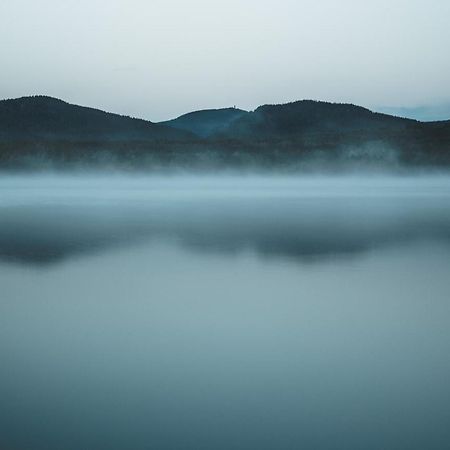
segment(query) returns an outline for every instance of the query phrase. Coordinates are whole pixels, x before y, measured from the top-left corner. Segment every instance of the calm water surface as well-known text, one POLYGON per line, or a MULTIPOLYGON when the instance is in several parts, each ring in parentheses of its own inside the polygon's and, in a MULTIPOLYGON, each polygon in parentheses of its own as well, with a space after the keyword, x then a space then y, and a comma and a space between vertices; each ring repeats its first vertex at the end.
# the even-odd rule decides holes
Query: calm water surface
POLYGON ((1 176, 0 182, 0 446, 1 450, 236 449, 444 449, 450 445, 450 177, 221 177, 1 176))

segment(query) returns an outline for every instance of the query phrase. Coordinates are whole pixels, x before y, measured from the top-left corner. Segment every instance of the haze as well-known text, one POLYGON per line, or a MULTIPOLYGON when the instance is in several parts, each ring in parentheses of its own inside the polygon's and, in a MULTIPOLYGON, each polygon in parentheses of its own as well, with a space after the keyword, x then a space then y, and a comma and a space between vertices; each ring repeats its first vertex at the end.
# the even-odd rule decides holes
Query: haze
POLYGON ((72 102, 157 121, 171 118, 191 110, 235 105, 248 110, 265 103, 278 103, 304 98, 351 102, 371 107, 384 106, 407 107, 438 104, 450 100, 449 76, 450 62, 448 55, 450 4, 447 0, 415 1, 391 1, 321 0, 317 1, 269 0, 228 1, 136 0, 40 0, 3 0, 0 4, 0 57, 3 65, 0 74, 0 98, 37 94, 47 94, 72 102))
POLYGON ((450 214, 449 210, 450 180, 448 176, 418 176, 414 177, 376 176, 303 177, 287 176, 146 176, 82 175, 73 176, 5 176, 0 181, 1 198, 0 203, 0 260, 39 264, 55 263, 75 256, 101 253, 106 250, 155 242, 172 242, 194 251, 230 254, 250 251, 262 256, 304 261, 361 255, 369 251, 426 241, 437 242, 443 246, 450 242, 450 214))

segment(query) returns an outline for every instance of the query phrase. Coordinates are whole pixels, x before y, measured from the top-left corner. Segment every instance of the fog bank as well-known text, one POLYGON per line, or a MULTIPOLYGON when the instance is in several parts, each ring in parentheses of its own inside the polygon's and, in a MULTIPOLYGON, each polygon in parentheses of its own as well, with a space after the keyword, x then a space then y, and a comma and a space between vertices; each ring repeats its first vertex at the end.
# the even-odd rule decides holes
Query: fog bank
POLYGON ((234 254, 250 250, 261 256, 292 258, 305 261, 319 258, 356 255, 378 248, 402 245, 416 241, 435 241, 448 244, 450 240, 450 176, 403 177, 399 176, 311 176, 307 177, 279 176, 127 176, 81 175, 61 176, 1 177, 0 182, 0 259, 36 263, 49 263, 79 255, 87 255, 122 246, 141 245, 151 241, 168 242, 191 250, 234 254))

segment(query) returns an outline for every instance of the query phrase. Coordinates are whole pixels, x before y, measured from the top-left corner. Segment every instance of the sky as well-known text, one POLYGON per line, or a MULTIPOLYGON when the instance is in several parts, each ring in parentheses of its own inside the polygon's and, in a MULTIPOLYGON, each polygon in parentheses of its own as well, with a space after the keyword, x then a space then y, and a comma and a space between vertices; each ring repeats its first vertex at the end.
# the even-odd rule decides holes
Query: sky
POLYGON ((393 107, 412 108, 450 103, 450 0, 189 0, 0 0, 0 99, 39 94, 50 95, 74 103, 156 121, 172 118, 192 110, 233 106, 251 110, 262 104, 308 99, 355 103, 369 107, 393 107))

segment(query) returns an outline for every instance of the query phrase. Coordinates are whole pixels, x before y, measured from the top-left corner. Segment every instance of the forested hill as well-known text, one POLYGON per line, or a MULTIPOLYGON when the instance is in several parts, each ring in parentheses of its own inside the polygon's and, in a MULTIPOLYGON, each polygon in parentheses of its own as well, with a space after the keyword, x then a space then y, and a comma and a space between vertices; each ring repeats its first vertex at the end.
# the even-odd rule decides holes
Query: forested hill
POLYGON ((96 109, 70 104, 55 98, 44 96, 34 96, 0 101, 0 139, 27 140, 33 139, 38 140, 142 140, 169 139, 187 139, 191 134, 162 125, 143 120, 106 112, 96 109))
POLYGON ((450 121, 422 122, 373 112, 360 106, 306 100, 280 105, 264 105, 251 112, 231 108, 197 111, 163 123, 156 123, 69 104, 61 100, 42 96, 0 101, 0 168, 56 168, 77 165, 85 166, 148 169, 166 167, 181 167, 185 169, 246 168, 294 168, 317 167, 338 168, 355 163, 383 165, 387 167, 425 167, 450 168, 450 121))
POLYGON ((304 100, 285 104, 260 106, 254 111, 244 115, 232 122, 222 134, 228 137, 287 137, 309 133, 345 132, 362 130, 366 131, 375 130, 403 130, 417 123, 416 121, 373 112, 365 108, 350 104, 331 103, 308 100, 304 100))
POLYGON ((171 127, 184 130, 189 131, 201 137, 208 137, 225 131, 227 127, 237 119, 248 114, 246 111, 236 108, 224 108, 222 109, 213 109, 196 111, 185 114, 175 119, 161 123, 171 127))

